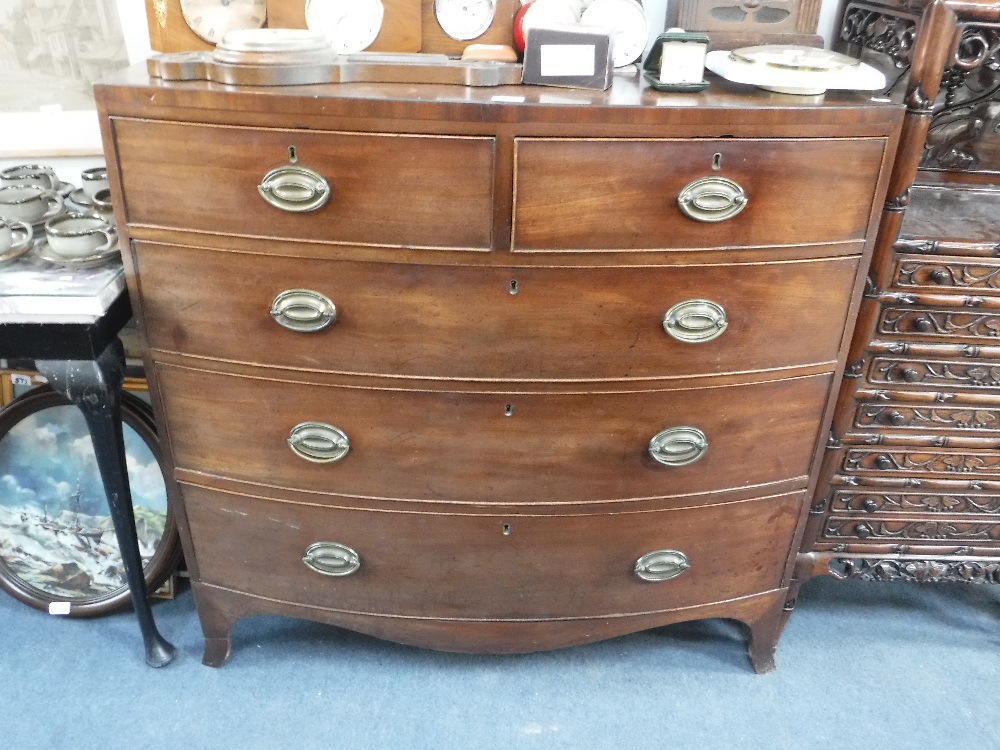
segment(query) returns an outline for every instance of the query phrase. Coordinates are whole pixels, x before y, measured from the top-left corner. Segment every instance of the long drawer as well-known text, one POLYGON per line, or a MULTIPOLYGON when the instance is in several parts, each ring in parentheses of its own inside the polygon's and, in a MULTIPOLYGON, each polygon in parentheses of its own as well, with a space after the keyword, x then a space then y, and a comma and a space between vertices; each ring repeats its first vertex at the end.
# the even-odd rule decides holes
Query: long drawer
POLYGON ((523 138, 516 140, 515 201, 513 243, 514 250, 585 249, 641 250, 676 247, 734 247, 859 240, 865 237, 885 144, 883 139, 717 139, 673 140, 537 139, 523 138), (693 188, 705 195, 694 199, 708 207, 708 216, 721 215, 740 189, 746 200, 744 208, 730 219, 698 221, 683 214, 677 199, 695 180, 715 180, 693 188))
POLYGON ((780 368, 835 361, 858 262, 856 257, 794 262, 627 268, 517 268, 352 262, 238 253, 137 242, 138 269, 143 283, 144 317, 152 348, 243 362, 346 373, 507 380, 585 379, 597 373, 608 379, 672 377, 780 368))
POLYGON ((946 291, 954 294, 979 295, 991 295, 1000 294, 1000 259, 950 256, 938 256, 924 257, 909 255, 897 255, 895 260, 894 281, 896 288, 904 291, 923 290, 939 292, 946 291))
POLYGON ((833 376, 821 375, 737 386, 632 392, 456 392, 312 384, 223 374, 159 363, 156 368, 176 468, 276 486, 347 496, 461 503, 581 503, 673 496, 806 478, 814 451, 818 424, 833 376), (346 440, 333 430, 308 427, 317 424, 339 429, 350 446, 340 459, 320 464, 294 453, 289 442, 311 441, 332 451, 346 440), (676 465, 661 464, 648 450, 652 439, 670 428, 655 452, 676 465))
POLYGON ((386 512, 319 507, 260 499, 184 485, 185 506, 202 581, 264 597, 342 611, 407 616, 489 619, 540 619, 610 616, 697 605, 766 591, 779 587, 803 496, 802 492, 702 508, 585 516, 477 515, 386 512), (673 552, 648 562, 664 576, 688 566, 674 578, 649 582, 635 573, 637 561, 652 552, 673 552))
MULTIPOLYGON (((490 249, 493 208, 494 139, 481 137, 390 135, 238 127, 113 119, 113 129, 124 191, 128 223, 244 236, 279 237, 352 244, 490 249), (299 213, 279 209, 266 202, 258 188, 272 168, 305 167, 319 174, 329 184, 327 204, 315 210, 299 213)), ((301 186, 291 181, 285 192, 292 193, 301 186)))

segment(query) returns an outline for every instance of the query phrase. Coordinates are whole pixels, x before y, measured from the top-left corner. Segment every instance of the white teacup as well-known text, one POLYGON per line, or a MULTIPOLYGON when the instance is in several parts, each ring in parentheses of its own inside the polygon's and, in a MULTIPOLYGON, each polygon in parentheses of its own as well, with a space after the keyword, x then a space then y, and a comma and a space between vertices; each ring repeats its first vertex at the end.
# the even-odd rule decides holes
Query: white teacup
POLYGON ((10 167, 0 171, 0 185, 11 186, 36 185, 47 190, 57 190, 60 185, 60 180, 51 167, 38 164, 25 164, 10 167))
POLYGON ((31 184, 0 187, 0 218, 36 224, 56 216, 63 210, 63 198, 53 191, 31 184))
POLYGON ((23 248, 31 241, 33 234, 32 227, 28 224, 23 222, 0 218, 0 257, 12 250, 17 250, 23 248))
POLYGON ((69 212, 48 220, 45 225, 46 237, 50 251, 54 254, 67 258, 83 258, 104 253, 115 247, 118 241, 117 229, 96 213, 87 213, 69 212))
POLYGON ((111 223, 114 221, 114 210, 112 202, 110 188, 106 187, 95 192, 91 199, 93 206, 97 213, 111 223))
POLYGON ((95 167, 86 169, 81 172, 81 186, 84 193, 88 197, 92 199, 99 190, 106 189, 109 185, 108 172, 106 167, 95 167))

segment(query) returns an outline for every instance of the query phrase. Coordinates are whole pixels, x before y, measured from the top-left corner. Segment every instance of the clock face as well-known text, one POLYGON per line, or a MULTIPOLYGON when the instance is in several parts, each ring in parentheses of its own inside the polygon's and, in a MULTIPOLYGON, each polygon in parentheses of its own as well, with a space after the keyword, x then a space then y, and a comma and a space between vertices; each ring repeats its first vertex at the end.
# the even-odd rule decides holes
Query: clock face
POLYGON ((613 67, 621 67, 635 62, 640 58, 647 43, 648 25, 642 5, 635 0, 592 0, 581 15, 581 23, 589 25, 610 27, 613 31, 613 67))
POLYGON ((384 13, 384 8, 381 0, 307 0, 305 10, 306 22, 309 29, 320 32, 325 36, 337 54, 349 54, 362 51, 373 43, 381 30, 384 13))
POLYGON ((488 30, 494 19, 496 12, 496 0, 434 0, 434 11, 436 20, 444 32, 453 39, 462 41, 477 38, 488 30))
POLYGON ((267 4, 266 0, 179 0, 183 17, 188 26, 202 39, 212 44, 217 44, 228 31, 259 28, 265 23, 267 4))

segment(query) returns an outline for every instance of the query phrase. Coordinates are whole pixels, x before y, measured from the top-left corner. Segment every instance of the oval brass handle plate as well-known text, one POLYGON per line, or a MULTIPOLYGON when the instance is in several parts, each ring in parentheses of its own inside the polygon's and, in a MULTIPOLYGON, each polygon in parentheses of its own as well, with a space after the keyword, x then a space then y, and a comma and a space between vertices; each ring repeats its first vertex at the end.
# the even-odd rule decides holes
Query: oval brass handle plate
POLYGON ((295 426, 291 431, 288 438, 288 443, 292 451, 301 458, 312 462, 323 463, 335 462, 345 457, 350 449, 350 442, 346 434, 338 428, 328 424, 317 422, 304 422, 295 426))
POLYGON ((319 209, 329 200, 331 193, 330 185, 324 177, 311 169, 294 165, 286 165, 272 170, 265 175, 258 187, 258 191, 267 203, 281 210, 296 213, 310 212, 319 209))
POLYGON ((677 199, 680 210, 691 219, 703 222, 720 222, 734 217, 744 210, 748 204, 748 199, 742 187, 730 179, 718 176, 711 176, 694 180, 682 189, 677 199))
POLYGON ((278 324, 291 331, 307 333, 320 331, 335 323, 337 315, 336 307, 330 299, 321 293, 307 289, 291 289, 282 292, 273 301, 270 313, 278 324))
POLYGON ((725 331, 728 325, 728 319, 723 306, 709 300, 693 299, 678 303, 669 309, 663 319, 663 328, 672 338, 685 343, 704 343, 715 339, 725 331))
POLYGON ((650 552, 639 558, 635 563, 634 572, 640 579, 650 582, 658 582, 670 580, 681 575, 691 567, 686 555, 680 551, 667 549, 650 552))
POLYGON ((680 426, 663 430, 651 439, 648 448, 649 455, 658 462, 666 466, 677 467, 691 464, 702 458, 708 450, 708 441, 705 433, 696 428, 687 426, 680 426))
POLYGON ((334 576, 346 576, 356 572, 361 566, 360 558, 356 551, 345 545, 333 542, 318 542, 309 546, 306 550, 302 560, 305 565, 312 570, 323 575, 334 576))

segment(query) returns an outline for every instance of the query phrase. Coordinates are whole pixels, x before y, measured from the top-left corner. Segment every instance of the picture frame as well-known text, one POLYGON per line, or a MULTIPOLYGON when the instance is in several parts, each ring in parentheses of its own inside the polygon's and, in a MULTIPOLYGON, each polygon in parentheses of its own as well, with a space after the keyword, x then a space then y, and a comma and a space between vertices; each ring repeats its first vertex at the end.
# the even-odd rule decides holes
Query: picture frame
POLYGON ((32 159, 42 157, 86 157, 104 155, 95 105, 87 90, 98 78, 144 60, 150 53, 144 5, 133 0, 58 0, 42 5, 29 0, 0 0, 0 22, 14 31, 12 38, 24 41, 0 46, 0 84, 5 90, 6 106, 0 108, 0 132, 4 133, 0 159, 32 159), (46 85, 74 86, 74 95, 67 97, 54 93, 46 99, 46 85), (87 22, 57 22, 71 10, 87 22), (31 101, 20 104, 18 92, 31 91, 31 101))
MULTIPOLYGON (((80 410, 48 386, 40 386, 18 396, 0 411, 0 589, 29 606, 51 613, 53 603, 67 616, 84 618, 110 614, 130 607, 131 599, 86 423, 80 410)), ((147 589, 154 592, 172 576, 181 558, 178 529, 167 494, 162 455, 150 407, 134 394, 122 391, 122 417, 130 482, 147 589)))

